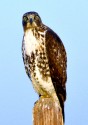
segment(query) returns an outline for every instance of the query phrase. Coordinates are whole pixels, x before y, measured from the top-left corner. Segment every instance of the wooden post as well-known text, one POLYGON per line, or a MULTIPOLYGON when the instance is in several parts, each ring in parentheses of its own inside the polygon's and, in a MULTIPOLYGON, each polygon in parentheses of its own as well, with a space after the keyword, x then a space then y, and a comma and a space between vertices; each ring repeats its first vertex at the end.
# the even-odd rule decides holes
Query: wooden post
POLYGON ((63 125, 64 124, 63 121, 62 111, 60 106, 56 105, 55 101, 54 103, 52 99, 53 98, 40 98, 36 103, 33 109, 33 125, 63 125))

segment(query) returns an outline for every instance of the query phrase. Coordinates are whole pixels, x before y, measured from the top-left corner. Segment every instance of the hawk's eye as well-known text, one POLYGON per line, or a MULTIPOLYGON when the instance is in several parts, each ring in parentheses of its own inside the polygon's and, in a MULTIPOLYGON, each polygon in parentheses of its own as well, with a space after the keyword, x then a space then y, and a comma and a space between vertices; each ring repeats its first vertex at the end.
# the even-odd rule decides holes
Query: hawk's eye
POLYGON ((37 20, 39 19, 39 16, 37 15, 33 18, 37 20))
POLYGON ((28 17, 26 16, 24 16, 23 19, 24 22, 27 22, 28 21, 28 17))

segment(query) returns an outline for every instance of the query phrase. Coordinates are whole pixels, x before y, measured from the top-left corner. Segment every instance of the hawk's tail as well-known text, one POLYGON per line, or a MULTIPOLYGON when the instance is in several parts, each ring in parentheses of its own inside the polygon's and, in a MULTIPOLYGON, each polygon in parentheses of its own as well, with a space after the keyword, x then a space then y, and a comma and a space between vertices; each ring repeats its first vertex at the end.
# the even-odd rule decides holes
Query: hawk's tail
POLYGON ((62 110, 63 120, 65 123, 65 119, 64 106, 64 102, 66 99, 66 88, 61 86, 61 84, 54 84, 55 89, 58 99, 59 99, 62 110))
POLYGON ((61 95, 58 96, 62 110, 63 120, 65 123, 65 118, 64 107, 64 103, 62 99, 61 95))

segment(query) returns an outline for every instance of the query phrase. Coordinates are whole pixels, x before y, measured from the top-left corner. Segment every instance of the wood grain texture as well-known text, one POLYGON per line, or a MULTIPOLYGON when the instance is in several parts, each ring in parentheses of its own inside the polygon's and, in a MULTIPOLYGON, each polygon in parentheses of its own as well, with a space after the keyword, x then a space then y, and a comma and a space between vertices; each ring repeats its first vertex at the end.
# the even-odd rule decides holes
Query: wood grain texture
POLYGON ((40 100, 38 100, 34 106, 33 111, 33 125, 64 125, 63 120, 62 111, 60 106, 59 106, 54 102, 53 102, 52 98, 40 98, 40 100))

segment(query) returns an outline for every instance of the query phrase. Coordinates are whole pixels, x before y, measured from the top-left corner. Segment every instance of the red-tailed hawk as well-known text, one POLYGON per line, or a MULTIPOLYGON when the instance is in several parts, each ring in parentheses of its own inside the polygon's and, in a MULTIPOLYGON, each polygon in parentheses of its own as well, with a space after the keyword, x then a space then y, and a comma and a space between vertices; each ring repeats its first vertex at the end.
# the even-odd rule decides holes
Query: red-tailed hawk
POLYGON ((63 44, 61 40, 55 32, 51 29, 43 24, 41 19, 37 12, 28 12, 23 15, 23 19, 22 21, 24 32, 22 47, 22 51, 23 59, 26 71, 26 72, 31 80, 34 88, 40 96, 47 97, 52 97, 53 100, 59 104, 59 101, 62 108, 63 118, 64 116, 64 102, 66 99, 66 85, 67 73, 66 75, 67 61, 66 52, 63 44), (59 97, 59 100, 58 99, 59 97))

